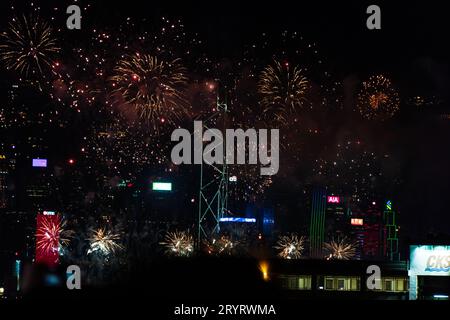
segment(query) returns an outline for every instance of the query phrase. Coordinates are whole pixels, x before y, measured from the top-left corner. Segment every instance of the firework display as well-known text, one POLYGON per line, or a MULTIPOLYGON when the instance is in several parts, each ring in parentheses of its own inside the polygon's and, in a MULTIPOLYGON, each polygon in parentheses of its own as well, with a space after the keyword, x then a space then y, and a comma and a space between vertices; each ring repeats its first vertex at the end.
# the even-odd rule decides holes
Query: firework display
POLYGON ((269 113, 281 122, 286 122, 290 112, 295 112, 297 108, 301 108, 305 103, 306 97, 306 93, 308 89, 308 81, 301 68, 297 66, 290 66, 288 62, 282 63, 278 61, 274 61, 273 65, 268 65, 261 73, 258 85, 258 90, 261 97, 261 104, 265 113, 269 113))
POLYGON ((222 235, 222 236, 218 238, 214 238, 209 241, 205 241, 204 245, 205 245, 206 252, 209 254, 218 255, 231 255, 237 247, 238 243, 237 241, 232 241, 229 236, 222 235))
POLYGON ((123 234, 119 231, 115 231, 111 229, 105 227, 101 227, 96 229, 91 230, 90 235, 88 239, 89 243, 89 248, 86 254, 96 254, 104 256, 108 256, 116 253, 124 248, 120 242, 123 234))
POLYGON ((229 176, 232 177, 229 186, 229 193, 233 200, 240 201, 253 201, 258 198, 263 196, 265 191, 269 188, 272 183, 272 180, 270 176, 262 176, 259 174, 260 170, 260 167, 256 165, 231 165, 229 168, 229 176))
MULTIPOLYGON (((79 266, 86 293, 110 286, 137 294, 173 297, 195 287, 213 297, 214 289, 225 295, 227 285, 233 288, 231 297, 247 285, 264 296, 276 287, 287 296, 330 296, 344 291, 406 299, 416 285, 408 283, 408 269, 393 275, 383 265, 383 290, 366 289, 359 268, 370 260, 394 265, 405 260, 406 239, 422 239, 429 234, 438 241, 447 238, 446 194, 449 182, 447 140, 449 128, 447 56, 441 42, 421 44, 422 39, 437 40, 436 23, 421 26, 424 31, 400 41, 392 23, 374 36, 361 36, 361 29, 352 30, 362 16, 352 16, 359 7, 342 12, 340 7, 319 6, 324 16, 316 17, 308 2, 302 11, 276 6, 272 9, 249 4, 250 10, 210 3, 198 7, 152 2, 106 4, 92 0, 74 1, 71 7, 79 10, 81 27, 70 28, 79 13, 62 1, 35 0, 31 1, 5 0, 0 13, 0 219, 0 296, 18 300, 42 289, 65 286, 65 266, 79 266), (326 25, 342 16, 347 23, 326 25), (15 262, 17 269, 13 280, 9 271, 15 262), (30 279, 27 271, 20 270, 20 265, 31 267, 30 279), (221 160, 208 164, 208 157, 221 160), (260 16, 255 9, 269 11, 260 16)), ((435 296, 420 287, 416 289, 429 299, 435 296)), ((410 8, 405 16, 418 9, 410 8)))
POLYGON ((152 165, 165 165, 169 160, 170 150, 168 145, 161 141, 167 136, 157 136, 153 135, 144 128, 129 122, 119 116, 115 116, 115 118, 101 126, 97 126, 86 138, 86 143, 84 147, 86 162, 99 170, 101 167, 103 172, 111 176, 117 175, 125 177, 133 177, 147 166, 152 165))
POLYGON ((176 231, 174 232, 168 232, 165 236, 164 241, 160 243, 166 248, 166 254, 170 256, 183 257, 187 257, 192 255, 194 250, 194 241, 192 236, 186 232, 176 231))
POLYGON ((185 108, 187 103, 183 91, 187 81, 186 71, 179 60, 165 61, 155 56, 137 53, 133 55, 124 57, 117 65, 114 69, 115 75, 111 77, 113 91, 113 95, 119 95, 118 99, 123 99, 125 103, 130 105, 137 109, 139 117, 149 121, 155 129, 166 121, 172 124, 186 113, 185 108))
POLYGON ((17 71, 26 78, 32 76, 44 76, 46 71, 50 70, 54 61, 54 57, 60 50, 53 30, 47 22, 38 16, 23 16, 19 17, 14 17, 9 24, 9 28, 0 35, 0 60, 5 64, 8 69, 17 71))
POLYGON ((317 43, 309 40, 300 32, 285 30, 280 33, 274 33, 264 32, 254 39, 251 45, 246 48, 244 54, 243 64, 252 70, 249 77, 255 81, 256 97, 258 101, 259 108, 253 108, 257 110, 266 109, 273 112, 266 115, 266 122, 284 126, 288 125, 299 118, 299 111, 308 111, 312 109, 329 110, 338 110, 342 108, 342 100, 341 83, 332 77, 332 73, 327 67, 327 59, 321 52, 317 43), (280 116, 284 116, 279 123, 276 117, 278 111, 280 116))
POLYGON ((313 181, 327 181, 328 186, 337 192, 351 195, 356 198, 357 203, 365 199, 371 199, 375 197, 380 190, 379 186, 384 184, 386 180, 390 180, 394 184, 398 183, 395 176, 390 176, 390 174, 382 169, 391 165, 395 160, 389 153, 380 154, 379 151, 367 145, 364 141, 349 139, 328 148, 332 151, 323 156, 315 157, 312 169, 314 173, 313 181))
POLYGON ((356 245, 348 240, 346 237, 339 239, 324 243, 324 248, 327 253, 326 259, 330 259, 349 260, 353 258, 356 252, 356 245))
POLYGON ((358 93, 357 100, 357 106, 361 114, 364 118, 376 120, 385 120, 391 118, 398 110, 400 101, 398 93, 393 87, 391 81, 383 75, 378 75, 370 77, 367 81, 363 82, 361 91, 358 93))
POLYGON ((299 259, 302 255, 304 247, 305 238, 294 234, 284 236, 280 236, 274 248, 278 251, 278 256, 284 259, 299 259))
POLYGON ((67 221, 62 219, 62 222, 58 216, 48 216, 43 215, 39 219, 38 227, 36 233, 36 246, 37 250, 43 254, 48 255, 59 254, 63 252, 64 248, 69 244, 71 239, 74 235, 74 231, 67 228, 67 221))

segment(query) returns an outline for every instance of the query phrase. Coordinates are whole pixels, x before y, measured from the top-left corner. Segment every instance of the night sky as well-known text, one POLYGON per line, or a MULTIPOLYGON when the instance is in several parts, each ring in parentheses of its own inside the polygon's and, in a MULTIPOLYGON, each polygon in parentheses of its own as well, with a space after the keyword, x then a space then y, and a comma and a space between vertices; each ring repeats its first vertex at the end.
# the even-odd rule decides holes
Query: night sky
MULTIPOLYGON (((377 2, 382 12, 382 30, 367 30, 365 9, 373 1, 307 1, 278 1, 274 2, 196 1, 191 3, 175 1, 160 3, 153 1, 123 1, 117 4, 110 1, 95 1, 87 15, 83 16, 81 31, 65 31, 62 56, 68 55, 72 44, 84 39, 92 26, 108 25, 111 31, 129 15, 135 20, 146 19, 141 28, 160 20, 164 16, 172 19, 181 19, 188 33, 197 35, 203 42, 199 51, 235 71, 247 48, 264 32, 269 33, 269 39, 285 30, 301 33, 307 41, 315 43, 333 79, 341 83, 342 105, 321 115, 304 115, 304 124, 321 132, 320 137, 301 139, 299 157, 306 161, 295 162, 294 156, 281 154, 281 166, 289 167, 273 185, 267 196, 271 203, 285 211, 285 215, 295 215, 299 206, 296 200, 308 182, 318 181, 327 185, 330 181, 317 179, 313 170, 315 158, 322 157, 332 161, 335 145, 360 140, 371 150, 381 155, 389 154, 389 162, 382 162, 386 186, 377 187, 385 192, 381 197, 392 197, 400 210, 401 238, 414 241, 448 239, 450 221, 448 209, 448 194, 450 190, 450 150, 449 146, 450 118, 444 120, 440 115, 450 115, 449 92, 450 79, 447 12, 442 1, 401 1, 377 2), (400 110, 393 118, 383 122, 364 121, 355 110, 355 95, 361 83, 370 76, 378 73, 387 74, 398 90, 400 97, 400 110), (415 106, 408 102, 413 96, 422 96, 433 101, 433 105, 415 106)), ((80 132, 65 132, 74 145, 63 151, 64 156, 72 154, 83 144, 78 139, 89 131, 92 121, 99 122, 99 113, 82 111, 88 120, 79 120, 70 129, 80 128, 80 132)), ((8 0, 0 3, 1 27, 5 27, 10 14, 8 0)), ((15 76, 8 74, 0 76, 4 84, 15 76)), ((43 5, 43 12, 51 11, 50 1, 43 5)), ((287 50, 295 50, 296 43, 292 41, 287 50)), ((196 193, 196 189, 186 191, 186 197, 196 193)), ((60 12, 63 28, 66 16, 60 12)), ((55 1, 62 8, 61 1, 55 1)), ((86 1, 79 1, 82 7, 86 1)), ((194 179, 191 172, 188 179, 194 179)), ((56 145, 65 144, 60 140, 56 145)))
MULTIPOLYGON (((446 42, 449 32, 444 5, 439 2, 413 1, 377 2, 382 10, 382 30, 368 31, 365 25, 366 16, 365 9, 372 1, 325 2, 321 1, 303 1, 296 3, 281 1, 274 3, 198 1, 195 5, 171 2, 157 5, 139 1, 136 5, 120 4, 103 11, 106 20, 125 12, 131 15, 154 17, 165 15, 183 18, 187 29, 197 32, 207 41, 206 52, 218 59, 239 59, 244 46, 248 45, 256 35, 262 32, 288 30, 300 32, 309 39, 318 43, 320 51, 324 54, 334 76, 345 83, 359 81, 368 75, 379 72, 388 73, 396 83, 402 97, 417 95, 437 96, 445 101, 442 108, 448 111, 450 76, 449 62, 450 52, 446 42)), ((355 121, 343 121, 330 130, 330 138, 339 141, 341 132, 354 131, 364 134, 377 145, 388 146, 394 152, 402 181, 402 186, 396 198, 401 199, 401 220, 412 239, 424 239, 428 233, 448 233, 449 220, 447 197, 450 187, 450 172, 449 123, 436 123, 432 121, 422 121, 420 117, 411 119, 402 118, 371 131, 355 121)), ((352 94, 350 87, 347 94, 352 94)))

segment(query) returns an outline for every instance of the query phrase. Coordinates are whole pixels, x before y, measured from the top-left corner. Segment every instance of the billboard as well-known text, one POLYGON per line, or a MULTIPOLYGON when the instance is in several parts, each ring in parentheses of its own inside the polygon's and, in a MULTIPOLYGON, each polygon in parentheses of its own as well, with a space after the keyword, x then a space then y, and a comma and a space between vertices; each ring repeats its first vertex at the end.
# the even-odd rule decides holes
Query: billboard
POLYGON ((256 223, 256 218, 252 218, 234 217, 224 217, 219 219, 220 222, 232 222, 249 223, 256 223))
MULTIPOLYGON (((412 245, 410 248, 410 264, 408 274, 410 279, 409 284, 409 300, 415 300, 418 298, 419 286, 418 276, 450 276, 450 246, 424 245, 412 245)), ((433 298, 439 298, 436 294, 433 298)))
POLYGON ((47 166, 47 159, 32 159, 32 166, 35 167, 39 167, 46 168, 47 166))
POLYGON ((152 190, 155 191, 172 191, 172 183, 162 182, 153 182, 152 185, 152 190))
POLYGON ((351 218, 351 225, 357 225, 362 226, 363 224, 363 219, 357 218, 351 218))
POLYGON ((410 273, 416 275, 450 276, 450 246, 421 245, 422 246, 410 246, 410 273))

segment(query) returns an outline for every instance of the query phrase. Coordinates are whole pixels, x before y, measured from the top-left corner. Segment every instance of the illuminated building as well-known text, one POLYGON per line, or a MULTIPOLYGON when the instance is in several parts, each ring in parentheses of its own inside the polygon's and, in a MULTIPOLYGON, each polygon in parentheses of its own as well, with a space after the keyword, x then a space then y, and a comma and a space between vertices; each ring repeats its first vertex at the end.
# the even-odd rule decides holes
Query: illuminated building
POLYGON ((415 300, 419 299, 428 300, 449 300, 450 294, 450 246, 444 245, 412 245, 410 248, 410 258, 408 274, 409 274, 409 300, 415 300))
POLYGON ((365 217, 364 230, 364 236, 363 253, 366 258, 377 259, 381 259, 385 257, 385 245, 383 241, 384 237, 385 231, 382 221, 382 215, 380 210, 377 206, 375 202, 366 209, 365 217))
POLYGON ((11 183, 11 174, 15 171, 16 162, 15 158, 9 153, 5 152, 5 145, 1 143, 0 148, 0 209, 5 209, 9 207, 13 204, 14 194, 9 190, 7 185, 11 183))
POLYGON ((385 232, 383 239, 386 245, 385 251, 388 259, 392 261, 400 259, 399 253, 398 232, 398 227, 396 219, 396 212, 393 208, 392 201, 388 200, 385 206, 385 210, 383 214, 383 220, 385 232))
POLYGON ((5 160, 0 158, 0 209, 3 209, 7 207, 7 178, 8 172, 4 165, 3 164, 5 160))
POLYGON ((317 187, 313 189, 312 196, 311 210, 310 225, 310 257, 322 257, 323 245, 324 241, 325 225, 325 216, 327 196, 324 188, 317 187))
POLYGON ((47 177, 37 177, 30 182, 26 185, 25 190, 26 202, 22 205, 24 205, 24 209, 41 209, 52 204, 52 202, 56 200, 51 197, 52 193, 50 184, 46 178, 47 177))
POLYGON ((262 217, 262 230, 263 234, 267 237, 271 235, 272 235, 275 223, 274 212, 275 211, 271 208, 263 208, 262 217))
POLYGON ((38 213, 36 220, 36 245, 35 262, 40 264, 44 264, 49 266, 53 266, 59 263, 59 232, 51 232, 57 229, 60 223, 60 216, 50 211, 46 211, 43 213, 38 213))
POLYGON ((333 195, 328 194, 326 204, 325 235, 326 241, 330 241, 334 239, 341 238, 347 236, 349 227, 349 214, 346 203, 347 201, 345 197, 333 195))
POLYGON ((358 206, 352 206, 351 213, 351 217, 349 220, 351 228, 351 233, 353 238, 358 245, 358 250, 357 255, 359 259, 380 260, 387 259, 386 252, 387 245, 386 234, 386 228, 384 224, 383 215, 376 202, 374 201, 365 208, 361 208, 358 206))
POLYGON ((355 256, 356 259, 362 259, 364 254, 364 247, 366 234, 365 233, 367 222, 364 215, 358 209, 354 208, 351 213, 351 217, 348 218, 350 223, 350 233, 355 242, 357 246, 355 256))
POLYGON ((247 203, 245 210, 245 218, 249 222, 253 221, 256 223, 257 231, 263 234, 267 238, 272 236, 273 231, 275 222, 274 209, 268 206, 259 206, 254 203, 247 203))

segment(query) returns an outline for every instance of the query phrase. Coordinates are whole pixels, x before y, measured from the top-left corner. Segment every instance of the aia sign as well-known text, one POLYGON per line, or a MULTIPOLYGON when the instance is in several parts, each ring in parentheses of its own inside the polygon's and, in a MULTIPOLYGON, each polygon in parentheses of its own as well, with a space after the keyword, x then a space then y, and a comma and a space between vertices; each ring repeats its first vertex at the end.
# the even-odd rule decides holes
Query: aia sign
POLYGON ((328 196, 327 198, 327 202, 330 203, 340 203, 340 197, 336 196, 328 196))

